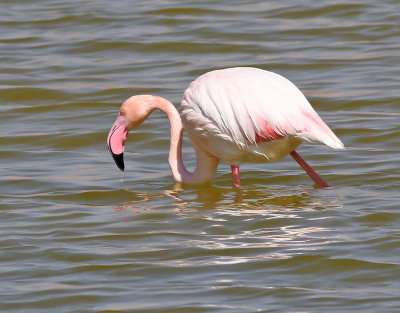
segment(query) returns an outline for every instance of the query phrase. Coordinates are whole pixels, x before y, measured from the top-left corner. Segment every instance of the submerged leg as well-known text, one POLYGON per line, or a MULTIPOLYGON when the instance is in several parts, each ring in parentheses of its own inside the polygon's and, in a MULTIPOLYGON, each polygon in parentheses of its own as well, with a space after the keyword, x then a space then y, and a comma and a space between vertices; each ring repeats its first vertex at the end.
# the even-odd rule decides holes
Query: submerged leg
POLYGON ((231 165, 232 174, 233 182, 234 187, 240 187, 240 179, 239 168, 240 167, 236 166, 231 165))
POLYGON ((330 187, 312 168, 308 165, 304 159, 300 157, 300 156, 296 151, 292 151, 290 154, 306 172, 311 178, 314 182, 322 187, 330 187))

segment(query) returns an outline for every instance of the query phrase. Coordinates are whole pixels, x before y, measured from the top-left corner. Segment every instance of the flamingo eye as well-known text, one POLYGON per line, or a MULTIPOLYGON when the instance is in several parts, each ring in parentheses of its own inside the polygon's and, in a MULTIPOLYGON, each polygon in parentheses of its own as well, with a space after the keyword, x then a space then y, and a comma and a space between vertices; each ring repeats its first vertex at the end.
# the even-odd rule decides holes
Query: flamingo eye
POLYGON ((121 115, 125 115, 126 113, 126 111, 123 107, 120 112, 121 115))

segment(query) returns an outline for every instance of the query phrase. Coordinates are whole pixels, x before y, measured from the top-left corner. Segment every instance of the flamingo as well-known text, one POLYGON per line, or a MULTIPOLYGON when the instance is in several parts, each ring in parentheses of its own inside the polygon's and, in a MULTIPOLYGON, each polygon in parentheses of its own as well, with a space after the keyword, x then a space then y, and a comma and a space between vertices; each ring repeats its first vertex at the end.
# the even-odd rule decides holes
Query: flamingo
POLYGON ((322 187, 330 187, 302 158, 295 150, 301 142, 320 142, 336 149, 344 149, 343 144, 314 110, 303 94, 292 82, 276 73, 249 67, 236 67, 211 71, 202 75, 190 84, 183 96, 180 115, 172 103, 162 97, 150 95, 135 95, 126 100, 122 105, 118 116, 108 135, 107 142, 111 153, 117 166, 123 171, 124 167, 123 153, 125 141, 129 131, 141 124, 156 109, 163 111, 169 119, 171 136, 170 140, 169 163, 174 179, 178 182, 199 184, 211 181, 215 175, 220 160, 231 166, 234 187, 240 187, 239 166, 244 162, 268 162, 280 159, 290 154, 316 183, 322 187), (195 151, 197 160, 195 170, 191 172, 187 170, 182 161, 182 144, 183 126, 195 151))

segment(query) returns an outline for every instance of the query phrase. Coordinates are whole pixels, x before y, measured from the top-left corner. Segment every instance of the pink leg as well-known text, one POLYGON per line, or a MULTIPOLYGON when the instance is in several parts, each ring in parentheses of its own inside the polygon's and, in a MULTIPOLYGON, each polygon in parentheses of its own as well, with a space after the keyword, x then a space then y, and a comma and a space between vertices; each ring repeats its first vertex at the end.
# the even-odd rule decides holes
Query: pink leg
POLYGON ((306 172, 311 178, 314 182, 322 187, 330 187, 312 168, 308 165, 304 159, 300 157, 300 156, 296 151, 292 151, 290 154, 306 172))
POLYGON ((232 175, 234 187, 240 187, 240 179, 239 168, 240 167, 231 165, 232 175))

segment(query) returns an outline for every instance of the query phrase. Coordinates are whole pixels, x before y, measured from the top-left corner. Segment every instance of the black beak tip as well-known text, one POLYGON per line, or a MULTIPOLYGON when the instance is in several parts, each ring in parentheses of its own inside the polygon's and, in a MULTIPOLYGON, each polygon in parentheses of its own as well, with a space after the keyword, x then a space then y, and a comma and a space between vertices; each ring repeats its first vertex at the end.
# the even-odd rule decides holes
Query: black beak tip
POLYGON ((121 171, 124 171, 125 165, 124 167, 124 162, 123 153, 117 154, 111 153, 116 164, 121 171))

